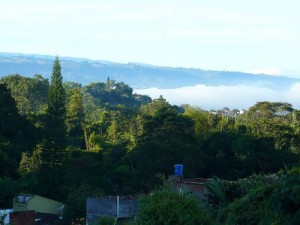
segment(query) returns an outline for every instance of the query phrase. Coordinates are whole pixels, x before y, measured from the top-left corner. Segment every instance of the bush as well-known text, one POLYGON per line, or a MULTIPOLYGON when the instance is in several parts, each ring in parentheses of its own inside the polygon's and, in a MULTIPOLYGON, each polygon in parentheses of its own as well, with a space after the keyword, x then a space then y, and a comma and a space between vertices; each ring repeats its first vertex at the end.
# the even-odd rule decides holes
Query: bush
POLYGON ((253 185, 251 189, 246 190, 246 194, 230 203, 224 210, 224 216, 221 221, 223 224, 234 225, 257 225, 255 224, 264 225, 298 225, 300 220, 300 181, 299 170, 295 170, 293 171, 289 171, 285 174, 280 176, 275 176, 272 182, 265 181, 265 183, 257 182, 261 186, 253 185))
POLYGON ((281 180, 275 188, 269 201, 270 214, 269 215, 270 219, 272 219, 272 224, 277 225, 295 225, 299 224, 300 218, 300 174, 296 170, 296 172, 289 174, 283 176, 281 180))
POLYGON ((215 224, 215 221, 209 217, 208 212, 201 208, 198 201, 192 196, 188 194, 175 191, 165 186, 163 188, 154 192, 148 196, 144 196, 140 201, 140 208, 137 216, 136 225, 175 225, 208 225, 215 224))
POLYGON ((94 225, 114 225, 116 221, 115 218, 109 217, 101 217, 97 223, 93 224, 94 225))
MULTIPOLYGON (((242 197, 234 201, 227 206, 224 211, 225 218, 221 221, 223 224, 234 225, 254 225, 261 224, 260 222, 264 220, 267 213, 268 213, 268 209, 267 204, 273 189, 272 185, 268 184, 258 188, 242 197)), ((264 224, 266 223, 261 223, 264 224)))

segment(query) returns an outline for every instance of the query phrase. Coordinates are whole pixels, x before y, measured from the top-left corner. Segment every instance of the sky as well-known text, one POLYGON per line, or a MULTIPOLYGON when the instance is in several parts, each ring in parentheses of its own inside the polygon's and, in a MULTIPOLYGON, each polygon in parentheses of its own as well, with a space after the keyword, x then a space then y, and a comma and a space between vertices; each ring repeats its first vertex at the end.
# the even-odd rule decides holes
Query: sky
POLYGON ((216 70, 237 71, 282 75, 300 78, 300 0, 294 0, 42 0, 1 0, 0 15, 0 21, 1 39, 0 52, 11 52, 67 56, 111 61, 121 63, 136 62, 161 66, 187 67, 216 70))

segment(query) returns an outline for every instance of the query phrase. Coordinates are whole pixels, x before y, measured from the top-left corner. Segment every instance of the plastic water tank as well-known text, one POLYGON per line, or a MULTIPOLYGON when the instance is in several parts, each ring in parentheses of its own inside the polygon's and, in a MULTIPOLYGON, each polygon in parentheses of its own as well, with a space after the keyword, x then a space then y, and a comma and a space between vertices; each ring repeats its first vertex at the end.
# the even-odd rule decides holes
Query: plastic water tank
POLYGON ((181 164, 176 164, 174 165, 175 171, 175 175, 178 176, 182 176, 183 174, 183 165, 181 164))

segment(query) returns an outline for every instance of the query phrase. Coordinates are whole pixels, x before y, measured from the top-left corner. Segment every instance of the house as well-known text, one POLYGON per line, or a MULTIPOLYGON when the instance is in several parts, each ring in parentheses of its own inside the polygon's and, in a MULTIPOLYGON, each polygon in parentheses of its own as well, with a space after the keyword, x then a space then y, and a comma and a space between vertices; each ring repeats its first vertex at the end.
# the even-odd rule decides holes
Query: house
POLYGON ((10 220, 17 224, 22 225, 32 224, 32 219, 35 225, 50 224, 56 224, 57 221, 62 218, 63 208, 64 210, 64 204, 60 202, 50 199, 38 195, 24 194, 23 193, 13 198, 13 211, 10 215, 10 220))
POLYGON ((181 164, 175 164, 174 167, 175 176, 171 176, 169 179, 171 182, 171 187, 176 190, 181 191, 188 192, 192 193, 198 197, 198 198, 203 199, 208 190, 207 189, 205 185, 209 180, 209 179, 198 178, 188 179, 183 179, 183 167, 185 167, 181 164))
MULTIPOLYGON (((127 218, 136 216, 138 209, 138 199, 140 195, 132 195, 128 196, 107 196, 101 197, 87 198, 86 207, 86 217, 87 225, 93 224, 97 221, 102 217, 112 217, 117 219, 122 218, 127 218)), ((209 181, 208 179, 197 178, 191 179, 183 179, 183 165, 179 164, 175 164, 175 175, 170 178, 172 188, 179 191, 191 192, 201 199, 205 197, 207 190, 205 183, 209 181)))
POLYGON ((171 178, 171 187, 176 190, 181 191, 192 193, 196 196, 201 199, 205 198, 205 193, 206 195, 208 191, 206 186, 205 185, 209 180, 210 179, 196 178, 190 179, 186 179, 175 177, 176 178, 171 178))
POLYGON ((63 211, 64 205, 63 203, 50 199, 37 195, 23 194, 19 194, 18 196, 13 199, 13 210, 14 212, 27 211, 34 210, 38 213, 43 213, 57 215, 61 216, 63 211))

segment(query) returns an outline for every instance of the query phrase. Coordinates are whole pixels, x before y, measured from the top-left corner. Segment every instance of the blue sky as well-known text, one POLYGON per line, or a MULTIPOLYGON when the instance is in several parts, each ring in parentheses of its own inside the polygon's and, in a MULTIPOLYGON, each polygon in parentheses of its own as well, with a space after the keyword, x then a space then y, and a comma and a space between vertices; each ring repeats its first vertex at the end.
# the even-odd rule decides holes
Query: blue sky
POLYGON ((111 61, 124 63, 131 62, 137 62, 163 66, 182 67, 189 67, 218 70, 240 71, 300 77, 300 0, 294 0, 42 0, 2 0, 1 5, 0 22, 1 36, 0 52, 14 52, 44 54, 78 57, 111 61))

